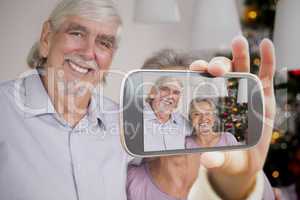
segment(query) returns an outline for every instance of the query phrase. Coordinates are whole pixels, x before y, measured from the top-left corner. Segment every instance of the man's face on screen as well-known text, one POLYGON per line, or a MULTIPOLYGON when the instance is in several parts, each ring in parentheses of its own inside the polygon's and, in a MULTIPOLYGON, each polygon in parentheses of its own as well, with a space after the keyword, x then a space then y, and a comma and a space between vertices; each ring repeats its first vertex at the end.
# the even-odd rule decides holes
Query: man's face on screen
POLYGON ((152 94, 153 98, 152 104, 152 108, 156 111, 169 113, 169 114, 173 112, 176 109, 181 96, 181 87, 179 83, 175 81, 171 81, 173 82, 167 82, 163 84, 162 84, 154 89, 154 94, 152 94))

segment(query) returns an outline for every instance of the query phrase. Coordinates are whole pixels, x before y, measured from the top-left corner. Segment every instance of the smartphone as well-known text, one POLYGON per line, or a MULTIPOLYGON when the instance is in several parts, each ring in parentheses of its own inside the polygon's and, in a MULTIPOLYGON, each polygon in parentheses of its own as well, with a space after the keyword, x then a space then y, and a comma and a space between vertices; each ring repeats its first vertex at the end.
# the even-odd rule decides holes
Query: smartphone
POLYGON ((228 73, 221 77, 214 77, 209 74, 183 70, 136 70, 128 72, 122 82, 120 101, 121 110, 120 115, 121 139, 122 145, 129 154, 135 157, 145 157, 205 152, 210 151, 220 151, 244 149, 250 148, 257 144, 261 136, 264 119, 264 103, 262 86, 260 81, 255 75, 248 73, 238 73, 236 72, 228 73))

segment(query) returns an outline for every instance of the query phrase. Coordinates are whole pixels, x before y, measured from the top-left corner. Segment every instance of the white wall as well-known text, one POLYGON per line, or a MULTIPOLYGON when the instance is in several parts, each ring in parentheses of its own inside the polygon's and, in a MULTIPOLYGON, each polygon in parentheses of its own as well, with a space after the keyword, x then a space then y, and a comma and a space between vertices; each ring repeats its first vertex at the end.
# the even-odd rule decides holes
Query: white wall
POLYGON ((24 1, 14 0, 0 0, 0 42, 1 46, 0 51, 0 58, 1 62, 0 73, 0 80, 5 80, 13 78, 17 76, 17 74, 25 70, 26 70, 26 56, 34 41, 38 40, 41 29, 43 20, 47 17, 49 13, 51 8, 53 8, 55 0, 39 1, 41 0, 28 0, 24 1))
MULTIPOLYGON (((112 70, 117 70, 122 72, 126 72, 132 69, 140 68, 145 58, 149 57, 153 52, 166 47, 182 49, 189 49, 190 40, 190 25, 191 21, 193 4, 194 0, 178 0, 181 16, 181 22, 172 24, 155 24, 157 25, 138 24, 133 21, 134 7, 135 0, 116 0, 121 15, 123 19, 124 25, 120 47, 114 59, 112 66, 112 70)), ((1 46, 0 51, 0 58, 1 62, 0 73, 0 80, 6 80, 11 79, 27 69, 26 62, 26 56, 34 41, 38 40, 43 21, 46 19, 57 0, 28 0, 24 1, 14 0, 1 0, 0 3, 0 42, 1 46)), ((117 101, 119 97, 119 88, 121 79, 121 75, 109 75, 105 93, 117 101)))

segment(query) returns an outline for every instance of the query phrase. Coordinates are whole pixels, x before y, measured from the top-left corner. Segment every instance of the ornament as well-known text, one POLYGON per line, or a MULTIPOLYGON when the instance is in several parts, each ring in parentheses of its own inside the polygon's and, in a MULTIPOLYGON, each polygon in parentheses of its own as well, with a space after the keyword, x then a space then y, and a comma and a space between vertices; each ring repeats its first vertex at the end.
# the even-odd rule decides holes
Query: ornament
POLYGON ((241 123, 237 123, 235 126, 238 128, 242 127, 241 126, 241 123))
POLYGON ((255 58, 253 61, 253 64, 259 66, 260 64, 260 59, 259 58, 255 58))
POLYGON ((280 145, 281 149, 287 149, 287 144, 285 143, 283 143, 280 145))
POLYGON ((232 109, 233 112, 238 112, 238 108, 235 107, 233 108, 232 109))
POLYGON ((276 170, 272 172, 272 177, 274 178, 278 178, 280 174, 277 170, 276 170))
POLYGON ((259 9, 255 6, 250 6, 245 9, 244 18, 245 22, 250 23, 255 22, 260 15, 259 9))
POLYGON ((233 126, 233 124, 232 123, 228 123, 224 126, 227 128, 232 128, 233 126))
POLYGON ((280 137, 280 133, 278 131, 274 131, 272 135, 272 139, 275 140, 279 139, 280 137))

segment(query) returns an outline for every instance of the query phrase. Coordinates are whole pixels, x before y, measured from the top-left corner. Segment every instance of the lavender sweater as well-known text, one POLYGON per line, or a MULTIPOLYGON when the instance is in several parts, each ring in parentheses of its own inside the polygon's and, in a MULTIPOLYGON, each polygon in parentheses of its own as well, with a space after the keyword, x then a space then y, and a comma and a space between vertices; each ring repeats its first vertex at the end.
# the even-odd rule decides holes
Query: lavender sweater
POLYGON ((128 168, 127 188, 127 200, 180 200, 175 198, 174 198, 163 192, 155 185, 151 176, 148 165, 146 162, 142 162, 142 164, 138 166, 134 165, 129 165, 128 168))
MULTIPOLYGON (((127 200, 179 200, 161 191, 158 187, 154 182, 151 176, 147 162, 143 162, 139 165, 128 165, 128 174, 126 187, 127 193, 127 200)), ((220 141, 215 146, 233 145, 238 143, 234 136, 232 134, 224 132, 221 137, 220 141)), ((270 184, 268 180, 264 174, 263 182, 264 188, 262 199, 265 200, 274 200, 273 192, 270 184)), ((186 139, 186 146, 189 148, 198 148, 199 146, 193 139, 190 135, 186 139)))
MULTIPOLYGON (((238 143, 238 142, 234 136, 230 133, 226 132, 222 132, 221 135, 220 139, 216 145, 214 146, 222 146, 233 145, 237 145, 238 143)), ((186 148, 197 148, 202 147, 194 141, 194 136, 187 136, 186 139, 186 143, 185 141, 186 148)))

